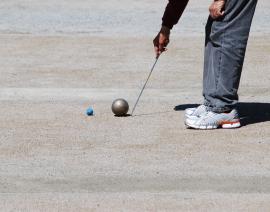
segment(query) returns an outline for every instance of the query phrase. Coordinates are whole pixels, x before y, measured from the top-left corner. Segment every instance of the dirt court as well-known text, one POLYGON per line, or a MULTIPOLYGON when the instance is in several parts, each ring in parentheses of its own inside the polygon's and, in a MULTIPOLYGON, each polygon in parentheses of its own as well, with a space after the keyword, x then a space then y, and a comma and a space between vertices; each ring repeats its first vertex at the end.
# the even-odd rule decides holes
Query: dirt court
MULTIPOLYGON (((122 34, 110 36, 84 33, 17 33, 13 31, 2 30, 0 37, 0 165, 0 211, 227 211, 270 211, 270 95, 269 91, 270 79, 270 34, 254 31, 250 38, 239 92, 240 102, 239 107, 244 127, 234 130, 197 131, 185 129, 184 121, 184 108, 201 104, 201 98, 204 38, 201 34, 186 36, 178 29, 173 35, 169 50, 161 56, 135 113, 134 117, 118 118, 113 116, 110 106, 114 99, 121 97, 126 99, 132 108, 154 61, 151 35, 135 36, 122 34), (85 111, 90 105, 94 108, 95 115, 90 117, 85 116, 85 111)), ((267 7, 259 6, 259 11, 269 11, 268 2, 261 0, 267 7)), ((197 10, 191 3, 190 10, 197 10)), ((154 4, 150 0, 144 4, 154 4)), ((254 28, 259 29, 258 24, 254 28)))

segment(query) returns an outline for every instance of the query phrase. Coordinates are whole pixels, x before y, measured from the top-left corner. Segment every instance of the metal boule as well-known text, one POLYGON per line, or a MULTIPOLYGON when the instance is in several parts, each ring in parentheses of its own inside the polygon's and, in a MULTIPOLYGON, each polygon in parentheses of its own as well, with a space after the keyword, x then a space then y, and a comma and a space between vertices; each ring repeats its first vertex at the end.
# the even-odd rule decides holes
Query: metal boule
POLYGON ((112 107, 111 108, 113 113, 117 116, 123 116, 127 115, 128 109, 129 111, 129 106, 128 102, 124 99, 117 99, 112 103, 112 107))

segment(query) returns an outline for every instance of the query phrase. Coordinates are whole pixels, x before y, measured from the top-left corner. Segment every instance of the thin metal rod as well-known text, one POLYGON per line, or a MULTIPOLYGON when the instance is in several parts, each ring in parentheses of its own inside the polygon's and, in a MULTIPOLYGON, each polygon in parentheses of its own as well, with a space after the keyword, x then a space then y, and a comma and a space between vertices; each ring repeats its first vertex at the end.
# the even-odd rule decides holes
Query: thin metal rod
POLYGON ((147 79, 140 93, 134 106, 132 110, 131 115, 132 116, 140 99, 140 97, 141 97, 144 90, 150 78, 152 73, 159 58, 159 56, 157 56, 155 62, 152 67, 147 79))

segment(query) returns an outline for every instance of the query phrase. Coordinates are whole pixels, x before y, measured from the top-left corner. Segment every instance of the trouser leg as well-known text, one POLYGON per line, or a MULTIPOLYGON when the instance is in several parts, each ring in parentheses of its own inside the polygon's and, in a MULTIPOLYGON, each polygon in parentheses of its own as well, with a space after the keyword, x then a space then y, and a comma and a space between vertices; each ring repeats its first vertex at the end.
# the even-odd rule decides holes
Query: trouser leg
POLYGON ((209 17, 206 27, 205 57, 203 83, 203 95, 205 99, 205 104, 209 106, 214 112, 226 112, 234 108, 238 100, 238 90, 247 44, 251 25, 257 2, 257 0, 227 0, 225 8, 225 16, 219 20, 214 20, 210 17, 209 17))

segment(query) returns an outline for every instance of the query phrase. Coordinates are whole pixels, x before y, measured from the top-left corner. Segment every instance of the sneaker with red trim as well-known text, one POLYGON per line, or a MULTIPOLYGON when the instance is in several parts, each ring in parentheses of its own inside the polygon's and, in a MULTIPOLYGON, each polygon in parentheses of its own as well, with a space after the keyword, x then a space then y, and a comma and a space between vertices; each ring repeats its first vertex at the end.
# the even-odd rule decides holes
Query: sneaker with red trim
POLYGON ((185 122, 185 123, 188 128, 199 129, 207 130, 208 129, 214 129, 221 128, 228 129, 237 128, 241 127, 240 119, 238 113, 236 109, 233 109, 231 112, 227 113, 217 113, 210 111, 207 112, 203 114, 197 118, 187 118, 185 122))
POLYGON ((197 118, 208 111, 208 107, 202 104, 202 105, 199 106, 194 108, 188 108, 185 110, 185 114, 186 118, 197 118))

